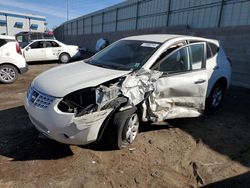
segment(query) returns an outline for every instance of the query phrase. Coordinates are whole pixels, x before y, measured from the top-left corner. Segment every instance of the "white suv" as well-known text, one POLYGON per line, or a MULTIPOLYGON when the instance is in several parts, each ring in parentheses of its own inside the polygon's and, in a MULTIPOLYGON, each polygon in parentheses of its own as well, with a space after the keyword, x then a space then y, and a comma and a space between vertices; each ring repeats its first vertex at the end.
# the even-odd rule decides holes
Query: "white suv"
POLYGON ((12 83, 18 78, 18 74, 21 74, 27 71, 28 67, 24 58, 22 55, 21 50, 18 43, 15 39, 15 37, 3 35, 0 35, 0 82, 5 83, 12 83))
POLYGON ((89 59, 54 68, 43 73, 34 79, 28 91, 25 106, 31 120, 37 129, 48 137, 63 143, 81 145, 99 140, 104 134, 111 144, 117 148, 123 148, 134 141, 141 121, 147 121, 156 122, 168 119, 200 116, 205 109, 214 110, 218 108, 222 101, 225 91, 229 86, 231 74, 231 65, 218 41, 214 40, 189 36, 169 35, 141 35, 122 39, 110 45, 89 59))
POLYGON ((38 39, 40 40, 35 40, 31 41, 28 45, 23 48, 23 54, 27 62, 36 61, 41 61, 58 60, 62 63, 67 63, 69 62, 71 58, 75 58, 80 55, 79 49, 78 46, 73 45, 69 45, 63 44, 63 43, 56 40, 50 39, 38 39))

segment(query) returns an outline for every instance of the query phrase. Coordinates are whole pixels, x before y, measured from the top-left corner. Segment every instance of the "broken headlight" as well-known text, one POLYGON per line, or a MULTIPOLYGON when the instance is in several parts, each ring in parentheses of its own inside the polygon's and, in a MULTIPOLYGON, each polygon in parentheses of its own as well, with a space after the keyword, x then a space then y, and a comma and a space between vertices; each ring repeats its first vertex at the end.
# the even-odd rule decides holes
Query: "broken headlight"
POLYGON ((113 86, 109 87, 103 86, 101 85, 100 87, 96 89, 96 102, 99 106, 99 108, 100 108, 106 104, 107 103, 116 98, 121 94, 120 92, 120 88, 116 86, 113 86))
POLYGON ((62 112, 73 113, 82 115, 96 110, 97 109, 95 93, 95 89, 93 88, 87 88, 77 91, 76 91, 65 96, 62 101, 58 104, 58 109, 62 111, 62 112))
MULTIPOLYGON (((75 113, 77 117, 78 116, 82 116, 82 115, 101 110, 107 108, 107 104, 108 104, 115 99, 120 96, 121 93, 119 84, 120 78, 118 78, 109 81, 95 88, 88 88, 79 90, 69 94, 63 98, 63 99, 58 105, 58 109, 64 112, 71 113, 75 113)), ((111 106, 108 107, 112 108, 111 106)))

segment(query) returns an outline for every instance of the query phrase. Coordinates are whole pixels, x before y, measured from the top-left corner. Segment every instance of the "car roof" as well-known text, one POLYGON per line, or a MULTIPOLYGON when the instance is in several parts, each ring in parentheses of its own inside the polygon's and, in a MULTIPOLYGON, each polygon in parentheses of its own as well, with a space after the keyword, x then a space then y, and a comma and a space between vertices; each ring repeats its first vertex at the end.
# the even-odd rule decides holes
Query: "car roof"
POLYGON ((58 41, 54 39, 34 39, 36 40, 31 40, 31 42, 42 41, 58 41))
POLYGON ((0 39, 6 39, 11 40, 15 40, 15 37, 13 36, 4 35, 0 35, 0 39))
POLYGON ((149 34, 145 35, 142 35, 127 37, 122 40, 135 40, 146 41, 155 42, 162 43, 166 41, 174 38, 181 37, 182 35, 166 34, 149 34))
POLYGON ((165 34, 149 34, 145 35, 141 35, 128 37, 121 39, 124 40, 134 40, 145 41, 152 42, 163 43, 167 41, 172 39, 176 39, 180 38, 181 39, 185 39, 185 38, 189 40, 190 39, 196 40, 213 41, 215 42, 216 40, 204 38, 192 36, 184 35, 165 34))

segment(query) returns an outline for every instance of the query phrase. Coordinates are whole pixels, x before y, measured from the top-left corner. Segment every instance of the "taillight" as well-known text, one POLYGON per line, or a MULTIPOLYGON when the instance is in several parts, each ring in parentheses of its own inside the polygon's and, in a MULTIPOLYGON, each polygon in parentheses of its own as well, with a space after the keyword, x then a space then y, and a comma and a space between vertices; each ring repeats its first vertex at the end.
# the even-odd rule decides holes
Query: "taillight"
POLYGON ((18 42, 16 42, 16 52, 22 55, 22 52, 18 42))
POLYGON ((228 56, 227 59, 231 67, 232 67, 232 62, 230 58, 228 56))

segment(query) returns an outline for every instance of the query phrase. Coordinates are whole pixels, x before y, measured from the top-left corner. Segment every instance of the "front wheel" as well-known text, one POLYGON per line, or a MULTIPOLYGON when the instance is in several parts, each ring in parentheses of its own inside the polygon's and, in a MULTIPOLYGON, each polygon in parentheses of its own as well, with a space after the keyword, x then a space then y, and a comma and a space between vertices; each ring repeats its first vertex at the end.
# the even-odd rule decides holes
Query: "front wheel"
POLYGON ((7 84, 12 83, 18 78, 18 72, 17 70, 14 66, 10 65, 1 65, 0 68, 0 82, 7 84))
POLYGON ((62 53, 59 58, 59 61, 64 64, 69 62, 70 58, 70 56, 66 53, 62 53))
POLYGON ((121 112, 116 113, 113 118, 112 128, 113 129, 109 130, 113 132, 113 134, 110 138, 112 142, 112 147, 117 149, 121 149, 126 147, 130 144, 133 143, 138 133, 139 129, 139 118, 137 113, 136 112, 137 108, 135 106, 134 108, 121 112))

